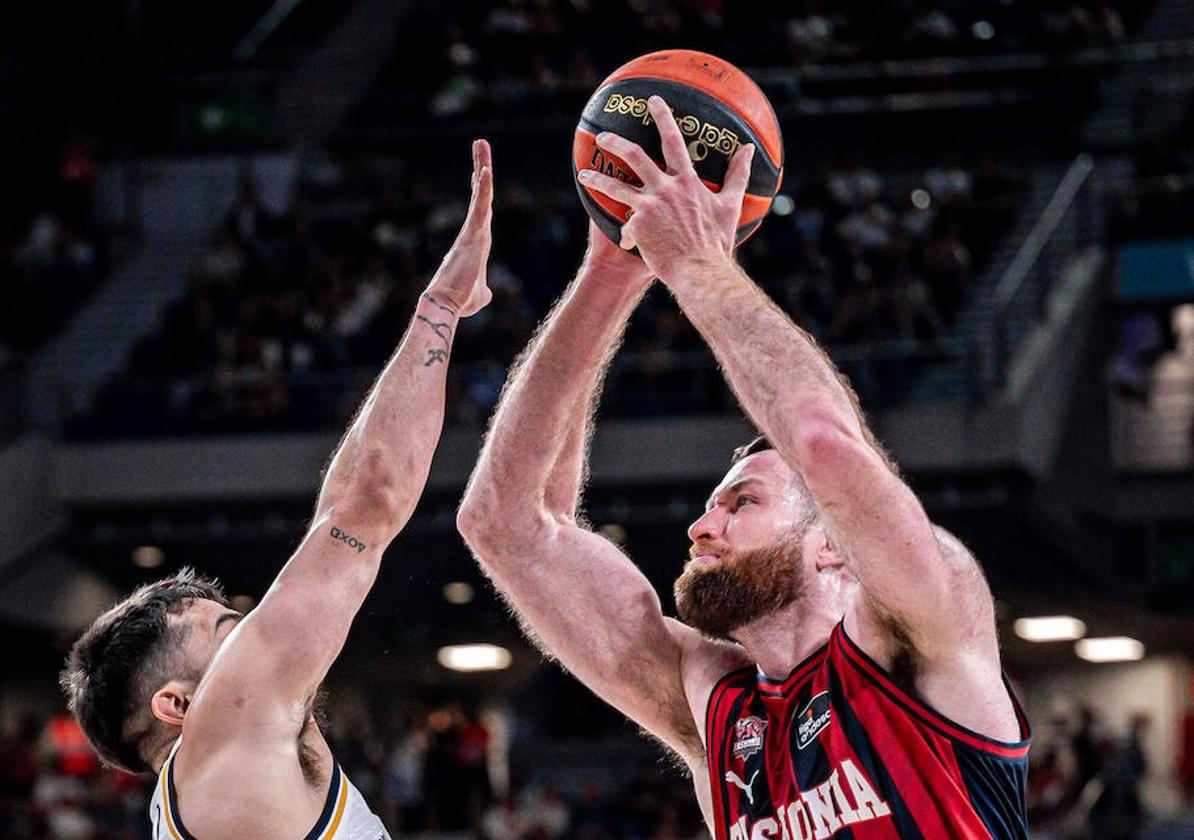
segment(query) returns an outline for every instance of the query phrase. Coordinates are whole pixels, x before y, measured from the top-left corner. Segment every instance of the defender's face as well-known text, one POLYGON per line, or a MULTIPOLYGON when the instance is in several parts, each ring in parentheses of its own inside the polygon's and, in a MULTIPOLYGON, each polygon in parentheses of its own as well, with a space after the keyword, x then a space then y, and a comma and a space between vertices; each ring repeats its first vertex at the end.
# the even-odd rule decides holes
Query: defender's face
POLYGON ((803 492, 791 469, 775 450, 766 450, 750 456, 734 464, 709 498, 705 513, 690 526, 687 533, 692 543, 690 550, 690 564, 714 564, 726 553, 758 550, 771 545, 783 535, 791 533, 799 526, 807 511, 803 492))
POLYGON ((188 659, 199 671, 205 671, 218 650, 243 616, 239 613, 214 601, 203 599, 195 599, 187 607, 178 619, 188 627, 185 645, 188 659))
POLYGON ((169 653, 175 675, 156 691, 149 701, 153 715, 163 722, 172 726, 181 726, 188 707, 214 657, 242 618, 241 614, 212 600, 196 598, 186 602, 181 612, 167 617, 174 629, 182 633, 178 651, 169 653))

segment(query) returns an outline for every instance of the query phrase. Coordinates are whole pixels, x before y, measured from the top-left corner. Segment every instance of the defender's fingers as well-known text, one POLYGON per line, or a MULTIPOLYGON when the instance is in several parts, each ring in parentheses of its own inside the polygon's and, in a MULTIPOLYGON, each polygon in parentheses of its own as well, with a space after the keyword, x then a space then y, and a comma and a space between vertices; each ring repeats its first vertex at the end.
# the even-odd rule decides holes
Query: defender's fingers
POLYGON ((736 153, 728 166, 721 193, 732 198, 735 202, 740 204, 748 186, 755 149, 754 144, 747 144, 740 148, 736 153))
POLYGON ((491 217, 493 190, 493 172, 490 165, 482 165, 475 176, 473 190, 464 226, 465 230, 473 231, 487 227, 491 217))
POLYGON ((611 132, 603 132, 596 137, 596 142, 598 146, 612 153, 623 160, 645 185, 654 185, 658 183, 663 173, 660 167, 646 153, 638 144, 611 132))
POLYGON ((492 153, 490 145, 487 140, 482 138, 474 141, 473 146, 474 171, 478 171, 482 168, 487 166, 492 168, 492 153))
POLYGON ((480 171, 486 166, 492 167, 492 159, 490 146, 486 140, 482 139, 475 139, 471 145, 472 163, 473 167, 470 179, 470 186, 475 193, 478 182, 480 171))
POLYGON ((661 139, 663 152, 669 172, 673 174, 692 170, 692 163, 688 154, 687 145, 670 109, 662 98, 653 94, 648 100, 648 107, 651 115, 658 127, 661 139))
POLYGON ((591 170, 581 170, 577 176, 578 180, 587 187, 597 191, 616 201, 633 207, 637 202, 640 196, 639 188, 630 185, 616 178, 591 170))

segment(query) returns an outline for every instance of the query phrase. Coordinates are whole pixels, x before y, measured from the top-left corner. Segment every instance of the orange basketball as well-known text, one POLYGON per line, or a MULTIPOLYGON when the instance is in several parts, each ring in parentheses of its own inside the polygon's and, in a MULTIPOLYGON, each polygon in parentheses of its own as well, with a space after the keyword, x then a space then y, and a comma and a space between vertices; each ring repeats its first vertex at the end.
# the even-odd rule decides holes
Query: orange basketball
MULTIPOLYGON (((574 176, 583 169, 594 169, 636 185, 642 183, 622 160, 597 147, 594 137, 602 131, 614 132, 640 145, 662 167, 664 161, 658 131, 647 109, 647 98, 656 93, 672 107, 697 173, 712 190, 720 189, 731 158, 741 145, 752 143, 757 147, 737 231, 739 245, 757 229, 781 185, 783 170, 783 143, 776 115, 765 95, 749 76, 728 62, 705 53, 688 50, 664 50, 639 57, 622 66, 604 80, 584 108, 574 136, 573 155, 574 176)), ((616 243, 620 240, 620 228, 628 219, 628 207, 576 182, 581 202, 601 230, 616 243)))

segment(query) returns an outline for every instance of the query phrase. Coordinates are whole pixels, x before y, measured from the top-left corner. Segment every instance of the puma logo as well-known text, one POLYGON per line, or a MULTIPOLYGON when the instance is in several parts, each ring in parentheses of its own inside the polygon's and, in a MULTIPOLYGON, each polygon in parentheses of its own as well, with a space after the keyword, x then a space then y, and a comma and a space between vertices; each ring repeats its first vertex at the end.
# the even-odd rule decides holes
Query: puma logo
POLYGON ((733 784, 740 789, 745 792, 750 804, 754 805, 753 787, 753 783, 759 772, 757 768, 750 778, 749 782, 744 783, 738 775, 733 771, 727 771, 725 774, 725 780, 733 784))

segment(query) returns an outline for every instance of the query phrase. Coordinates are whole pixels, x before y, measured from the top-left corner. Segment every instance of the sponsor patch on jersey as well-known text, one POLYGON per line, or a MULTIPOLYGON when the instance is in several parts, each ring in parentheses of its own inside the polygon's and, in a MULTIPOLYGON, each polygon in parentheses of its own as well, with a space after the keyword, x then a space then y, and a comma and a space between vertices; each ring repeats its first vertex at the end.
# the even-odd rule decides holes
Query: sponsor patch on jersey
POLYGON ((737 720, 734 725, 734 739, 732 747, 732 756, 738 759, 744 760, 761 751, 767 722, 754 715, 737 720))
POLYGON ((808 704, 797 715, 797 748, 803 750, 816 739, 817 735, 831 723, 831 710, 829 696, 826 690, 812 698, 808 704))

